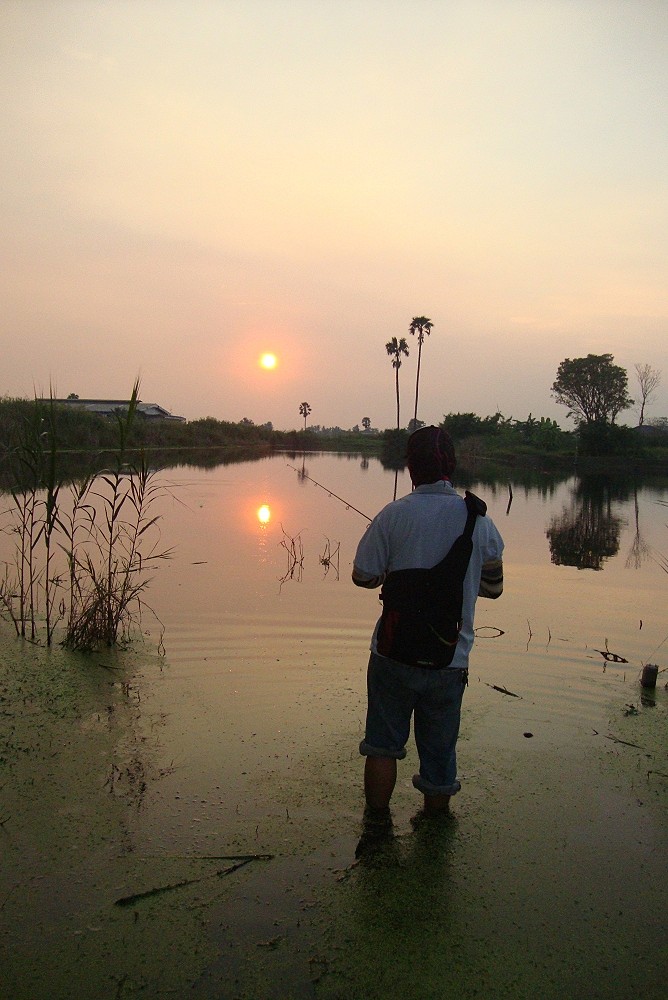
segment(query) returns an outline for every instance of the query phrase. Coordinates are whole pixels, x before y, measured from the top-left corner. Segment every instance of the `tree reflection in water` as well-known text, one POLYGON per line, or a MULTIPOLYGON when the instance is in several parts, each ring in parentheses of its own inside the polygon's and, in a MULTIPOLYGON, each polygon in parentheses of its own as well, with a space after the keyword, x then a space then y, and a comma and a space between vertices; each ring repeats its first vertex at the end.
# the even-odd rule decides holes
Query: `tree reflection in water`
POLYGON ((560 515, 553 516, 546 531, 551 553, 551 560, 554 564, 574 566, 580 569, 602 570, 604 561, 616 555, 619 549, 621 528, 626 523, 623 518, 613 513, 612 504, 613 497, 610 480, 602 477, 581 477, 573 489, 571 504, 565 507, 560 515))
POLYGON ((639 569, 646 560, 652 556, 652 547, 646 543, 641 534, 640 529, 638 489, 634 487, 634 512, 635 530, 632 544, 627 557, 626 568, 632 568, 639 569))

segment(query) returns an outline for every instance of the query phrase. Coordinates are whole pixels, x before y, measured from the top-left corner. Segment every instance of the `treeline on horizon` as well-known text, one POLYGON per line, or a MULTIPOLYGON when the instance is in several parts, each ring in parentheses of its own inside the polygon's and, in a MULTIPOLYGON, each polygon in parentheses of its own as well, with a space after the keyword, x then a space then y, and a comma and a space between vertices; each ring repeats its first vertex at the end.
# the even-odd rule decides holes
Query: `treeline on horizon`
MULTIPOLYGON (((445 414, 440 424, 448 431, 457 445, 471 458, 506 452, 552 455, 626 455, 640 459, 650 453, 665 452, 668 457, 668 428, 660 421, 640 435, 638 429, 609 423, 582 425, 575 431, 565 431, 551 418, 528 416, 526 420, 509 419, 499 412, 484 418, 471 412, 445 414)), ((274 429, 271 423, 256 424, 247 418, 234 422, 207 417, 185 422, 145 418, 138 413, 129 430, 127 446, 136 449, 207 449, 318 450, 355 448, 361 451, 394 453, 398 460, 402 457, 408 435, 415 425, 422 426, 422 421, 411 421, 409 427, 372 432, 351 429, 315 427, 285 431, 274 429)), ((58 451, 101 452, 117 448, 118 420, 46 399, 25 399, 0 397, 0 462, 25 440, 27 428, 55 427, 58 451)))

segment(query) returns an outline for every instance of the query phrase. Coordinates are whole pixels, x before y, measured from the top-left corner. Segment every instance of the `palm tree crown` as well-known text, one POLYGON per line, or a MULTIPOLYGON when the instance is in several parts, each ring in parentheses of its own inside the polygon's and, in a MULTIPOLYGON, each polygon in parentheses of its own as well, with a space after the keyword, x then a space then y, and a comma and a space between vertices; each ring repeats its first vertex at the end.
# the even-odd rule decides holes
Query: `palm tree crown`
POLYGON ((306 423, 308 415, 311 413, 311 405, 307 402, 302 402, 299 406, 299 413, 303 416, 304 420, 304 428, 306 431, 306 423))

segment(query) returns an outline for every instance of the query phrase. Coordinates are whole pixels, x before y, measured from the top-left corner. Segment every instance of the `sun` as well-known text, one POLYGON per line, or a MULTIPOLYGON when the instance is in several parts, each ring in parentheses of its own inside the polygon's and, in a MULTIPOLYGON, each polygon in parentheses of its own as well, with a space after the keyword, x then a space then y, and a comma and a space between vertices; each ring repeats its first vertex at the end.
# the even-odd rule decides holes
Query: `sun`
POLYGON ((277 358, 275 354, 271 353, 265 353, 260 356, 259 363, 261 367, 267 370, 273 370, 277 365, 277 358))

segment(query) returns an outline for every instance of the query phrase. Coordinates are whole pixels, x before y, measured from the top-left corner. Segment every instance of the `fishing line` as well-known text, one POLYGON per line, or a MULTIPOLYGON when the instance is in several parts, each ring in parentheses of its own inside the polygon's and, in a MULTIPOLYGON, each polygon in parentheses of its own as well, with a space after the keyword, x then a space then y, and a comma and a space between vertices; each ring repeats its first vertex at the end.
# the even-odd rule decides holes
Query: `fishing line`
POLYGON ((296 468, 288 463, 286 463, 289 468, 298 473, 299 476, 308 480, 325 491, 330 496, 335 498, 345 505, 347 509, 352 509, 370 522, 373 519, 349 502, 335 493, 331 490, 308 475, 302 470, 296 468))

